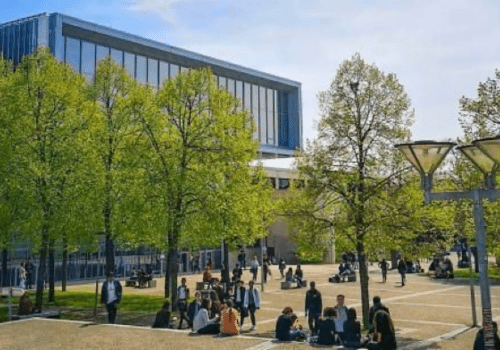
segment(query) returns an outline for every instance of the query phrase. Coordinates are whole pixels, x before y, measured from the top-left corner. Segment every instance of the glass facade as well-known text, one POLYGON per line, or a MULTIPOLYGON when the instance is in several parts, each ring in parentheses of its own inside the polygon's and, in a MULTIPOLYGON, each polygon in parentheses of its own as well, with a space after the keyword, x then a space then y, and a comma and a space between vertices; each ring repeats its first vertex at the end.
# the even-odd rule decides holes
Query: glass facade
POLYGON ((175 77, 179 74, 180 70, 180 69, 179 65, 171 64, 170 65, 170 72, 169 74, 170 78, 174 78, 175 77))
POLYGON ((111 55, 112 59, 116 62, 121 66, 123 66, 123 52, 118 50, 116 50, 112 48, 111 51, 111 55))
POLYGON ((237 111, 241 111, 242 110, 243 100, 243 82, 241 81, 236 81, 236 97, 239 101, 238 104, 237 111))
POLYGON ((169 73, 169 64, 165 62, 161 61, 159 63, 159 81, 160 85, 163 84, 166 79, 168 79, 169 73))
POLYGON ((261 86, 260 85, 259 92, 259 122, 260 128, 259 133, 260 137, 259 138, 262 144, 263 143, 267 143, 267 122, 266 124, 267 116, 266 93, 266 88, 261 86))
POLYGON ((124 66, 126 70, 132 78, 135 78, 135 56, 136 55, 125 52, 124 55, 124 66))
POLYGON ((252 109, 252 115, 253 115, 256 128, 254 135, 254 139, 255 138, 260 140, 259 133, 260 128, 259 117, 259 87, 256 85, 252 85, 252 99, 251 97, 252 103, 251 101, 252 109))
POLYGON ((95 71, 95 45, 88 42, 82 41, 82 55, 81 53, 82 60, 81 71, 84 76, 89 80, 93 80, 95 71))
POLYGON ((71 38, 67 38, 66 40, 65 61, 65 62, 78 72, 80 72, 80 40, 71 38))
POLYGON ((148 59, 148 83, 152 86, 156 88, 158 85, 158 61, 154 59, 148 59))
POLYGON ((146 57, 137 54, 136 59, 136 78, 138 82, 143 83, 143 84, 147 82, 147 62, 146 57))

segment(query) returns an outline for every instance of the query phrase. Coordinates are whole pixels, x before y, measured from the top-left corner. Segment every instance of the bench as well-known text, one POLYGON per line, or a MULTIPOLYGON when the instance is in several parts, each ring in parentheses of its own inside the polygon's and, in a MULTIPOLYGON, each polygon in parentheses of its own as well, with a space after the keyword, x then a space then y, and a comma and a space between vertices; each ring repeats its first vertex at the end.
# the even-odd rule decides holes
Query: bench
POLYGON ((342 278, 338 275, 335 275, 329 278, 329 282, 332 283, 351 282, 356 282, 357 279, 356 274, 349 274, 351 275, 347 275, 342 278))
POLYGON ((46 318, 59 319, 60 317, 60 312, 56 310, 49 310, 39 313, 33 313, 26 315, 12 315, 12 320, 20 320, 34 318, 46 318))
POLYGON ((303 286, 307 286, 307 280, 303 280, 301 286, 298 285, 298 282, 294 281, 293 282, 287 281, 285 281, 281 282, 281 289, 284 290, 290 289, 293 288, 300 288, 303 286))
POLYGON ((210 289, 211 285, 211 283, 207 282, 196 282, 196 289, 197 291, 201 291, 210 289))
MULTIPOLYGON (((12 296, 17 297, 18 297, 22 296, 25 292, 25 290, 21 288, 12 288, 12 296)), ((2 288, 1 291, 1 296, 4 297, 8 297, 10 292, 10 288, 2 288)))
POLYGON ((128 287, 135 287, 136 283, 136 280, 129 280, 131 279, 125 281, 125 286, 128 287))
POLYGON ((147 283, 147 287, 150 288, 156 288, 157 284, 157 281, 155 280, 149 280, 147 283))

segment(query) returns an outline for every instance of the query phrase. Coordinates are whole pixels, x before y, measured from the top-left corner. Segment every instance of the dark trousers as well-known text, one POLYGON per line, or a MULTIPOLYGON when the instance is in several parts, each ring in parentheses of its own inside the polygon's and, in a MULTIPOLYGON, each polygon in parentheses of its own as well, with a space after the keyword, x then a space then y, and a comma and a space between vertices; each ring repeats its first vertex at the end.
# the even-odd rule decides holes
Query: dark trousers
POLYGON ((216 334, 220 333, 220 324, 216 323, 212 323, 214 324, 209 324, 206 326, 198 330, 197 334, 216 334))
POLYGON ((407 274, 403 273, 405 272, 401 273, 401 279, 403 287, 405 285, 406 277, 405 275, 407 274))
POLYGON ((386 282, 387 278, 387 270, 382 270, 383 282, 386 282))
POLYGON ((117 303, 113 302, 109 304, 106 304, 107 311, 108 313, 108 323, 112 324, 116 323, 115 322, 117 311, 116 304, 117 303))
POLYGON ((27 274, 26 281, 26 289, 31 289, 32 287, 32 276, 31 274, 27 274))
POLYGON ((308 322, 309 328, 312 333, 317 333, 318 329, 318 325, 320 314, 321 313, 310 313, 309 311, 308 322))
POLYGON ((254 269, 251 271, 253 275, 252 279, 255 281, 257 280, 258 268, 254 269))
MULTIPOLYGON (((248 309, 248 313, 250 314, 250 318, 253 326, 254 326, 256 325, 256 321, 255 316, 256 309, 255 305, 249 305, 247 309, 248 309)), ((242 317, 241 321, 241 325, 243 325, 244 319, 243 315, 242 317)))
POLYGON ((180 316, 180 319, 178 328, 181 329, 182 327, 183 320, 186 320, 186 322, 188 325, 189 326, 190 325, 190 321, 186 314, 187 310, 187 304, 185 300, 180 300, 178 303, 179 312, 180 316))

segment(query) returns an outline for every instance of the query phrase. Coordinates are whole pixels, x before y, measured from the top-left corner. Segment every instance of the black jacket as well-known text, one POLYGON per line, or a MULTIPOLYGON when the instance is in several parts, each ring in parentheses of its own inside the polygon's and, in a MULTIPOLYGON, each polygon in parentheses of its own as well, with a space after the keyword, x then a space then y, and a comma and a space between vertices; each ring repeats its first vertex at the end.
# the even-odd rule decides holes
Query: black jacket
POLYGON ((369 310, 369 325, 372 329, 374 317, 376 312, 380 310, 382 310, 386 312, 390 315, 389 309, 385 306, 383 304, 379 304, 377 305, 373 305, 369 310))
POLYGON ((283 341, 289 341, 290 339, 290 331, 293 324, 291 317, 288 315, 280 315, 278 318, 276 325, 275 334, 276 339, 283 341))
POLYGON ((317 290, 308 290, 306 293, 305 305, 305 309, 306 313, 309 312, 309 314, 321 314, 322 308, 322 298, 321 293, 317 290))
MULTIPOLYGON (((115 280, 111 283, 115 283, 115 292, 117 299, 113 302, 116 303, 120 303, 121 301, 122 291, 122 287, 119 281, 115 280)), ((103 284, 101 292, 101 303, 107 304, 108 293, 107 289, 108 283, 107 281, 103 283, 103 284)))

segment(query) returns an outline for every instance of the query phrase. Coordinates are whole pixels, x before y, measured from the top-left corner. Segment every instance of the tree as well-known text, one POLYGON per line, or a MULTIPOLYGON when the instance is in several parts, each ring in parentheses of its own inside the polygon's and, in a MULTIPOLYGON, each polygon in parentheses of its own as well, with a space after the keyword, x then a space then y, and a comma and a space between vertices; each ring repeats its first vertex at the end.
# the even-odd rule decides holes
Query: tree
POLYGON ((301 176, 307 180, 306 190, 310 198, 315 199, 315 205, 309 205, 297 212, 315 223, 315 227, 335 227, 336 237, 343 236, 357 251, 360 263, 361 296, 364 324, 368 326, 369 293, 368 288, 368 274, 366 261, 367 245, 379 234, 376 224, 390 214, 377 209, 390 198, 386 191, 389 185, 400 173, 402 161, 399 155, 393 152, 393 145, 408 140, 410 134, 409 127, 413 121, 414 114, 410 107, 410 101, 401 84, 394 74, 385 74, 374 65, 368 64, 357 54, 342 63, 329 89, 319 93, 320 120, 318 126, 318 138, 308 146, 298 167, 301 176))
POLYGON ((144 160, 143 168, 150 180, 147 196, 161 217, 160 238, 168 245, 167 272, 165 284, 165 296, 175 300, 177 280, 177 250, 190 240, 204 245, 220 244, 221 240, 236 235, 257 237, 264 234, 262 219, 266 205, 259 209, 260 201, 265 202, 266 191, 262 190, 263 177, 252 177, 249 163, 257 154, 258 145, 252 138, 253 126, 251 117, 244 111, 237 111, 238 101, 225 90, 218 90, 210 70, 202 69, 179 74, 176 78, 164 82, 156 96, 151 88, 140 88, 142 95, 136 93, 137 101, 131 101, 135 115, 142 125, 141 155, 144 160), (257 223, 247 222, 258 217, 257 223), (244 230, 244 224, 250 224, 244 230), (250 215, 246 219, 245 212, 250 215))
MULTIPOLYGON (((67 176, 67 165, 73 163, 78 158, 75 143, 81 130, 85 127, 85 119, 89 110, 87 101, 82 93, 86 88, 85 79, 64 64, 57 62, 47 49, 41 49, 34 55, 26 56, 20 65, 1 87, 0 94, 6 103, 2 107, 2 112, 12 117, 8 132, 12 141, 12 167, 15 171, 15 183, 33 199, 28 203, 24 202, 25 207, 30 209, 29 215, 20 226, 24 232, 32 234, 31 238, 40 248, 40 258, 36 297, 37 308, 42 307, 47 255, 49 243, 54 242, 60 211, 66 210, 61 195, 61 186, 67 176)), ((51 292, 53 297, 53 286, 51 292)))

